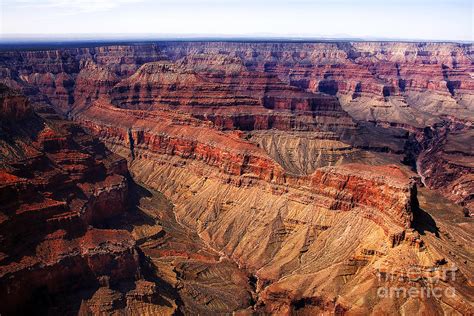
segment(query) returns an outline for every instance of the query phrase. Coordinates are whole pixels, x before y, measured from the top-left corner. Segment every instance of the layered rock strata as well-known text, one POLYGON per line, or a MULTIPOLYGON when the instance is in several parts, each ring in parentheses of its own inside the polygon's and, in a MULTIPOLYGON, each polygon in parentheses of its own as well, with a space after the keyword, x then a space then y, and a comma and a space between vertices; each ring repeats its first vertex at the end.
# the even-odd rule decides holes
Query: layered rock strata
POLYGON ((151 192, 130 181, 126 160, 112 153, 100 142, 86 133, 78 125, 62 119, 47 105, 34 104, 34 109, 24 96, 1 85, 0 103, 2 110, 0 114, 1 149, 0 162, 0 256, 0 296, 3 302, 0 311, 6 315, 26 313, 56 314, 65 313, 94 314, 115 313, 168 314, 184 312, 226 313, 245 308, 250 305, 252 289, 247 283, 247 274, 229 260, 222 260, 219 254, 198 241, 199 238, 176 222, 169 203, 156 192, 151 192), (230 281, 227 274, 235 275, 230 281))
MULTIPOLYGON (((417 232, 416 219, 419 215, 415 185, 407 168, 387 164, 393 154, 379 155, 358 149, 359 154, 373 164, 356 163, 350 159, 333 164, 321 163, 312 171, 290 170, 275 160, 270 150, 263 145, 262 137, 297 137, 303 140, 307 132, 288 133, 272 131, 245 133, 241 131, 216 129, 212 122, 204 122, 187 113, 158 110, 147 111, 118 108, 104 100, 100 100, 76 116, 76 120, 99 137, 114 151, 130 159, 130 165, 134 178, 163 193, 175 204, 175 213, 179 221, 198 234, 204 242, 255 275, 256 303, 251 310, 279 313, 330 311, 336 313, 343 311, 375 312, 386 309, 397 310, 396 303, 384 300, 377 296, 377 288, 383 285, 377 275, 391 272, 399 277, 409 272, 412 266, 421 266, 420 277, 427 271, 443 271, 463 261, 451 257, 446 262, 446 252, 425 243, 417 232), (363 296, 372 303, 361 304, 354 301, 360 298, 353 291, 360 286, 362 279, 366 279, 363 296), (403 256, 409 256, 410 260, 402 261, 403 256)), ((445 304, 453 304, 448 297, 442 297, 440 305, 430 303, 414 304, 411 299, 401 300, 410 306, 406 311, 419 312, 427 308, 446 311, 445 304)), ((467 311, 470 294, 460 294, 452 310, 467 311)), ((458 278, 464 278, 470 269, 457 270, 458 278)), ((458 284, 446 284, 461 289, 462 293, 470 290, 458 284)), ((342 141, 333 140, 330 144, 333 149, 342 141)), ((333 132, 320 131, 321 135, 338 135, 333 132)), ((423 288, 423 283, 414 283, 419 288, 423 288)), ((403 282, 392 286, 404 286, 403 282)), ((310 166, 303 161, 301 165, 310 166)))
POLYGON ((126 230, 97 229, 104 221, 125 211, 127 203, 128 173, 125 160, 111 153, 101 144, 86 134, 76 125, 60 120, 49 114, 50 119, 44 119, 38 116, 29 105, 26 98, 2 87, 3 91, 0 100, 2 105, 1 122, 1 182, 0 187, 1 205, 1 296, 4 302, 1 311, 9 314, 29 307, 22 304, 29 300, 44 299, 51 295, 95 285, 98 277, 108 277, 113 284, 125 279, 133 281, 141 269, 134 241, 126 230), (77 280, 73 285, 71 279, 77 280))
MULTIPOLYGON (((453 119, 469 126, 473 113, 472 44, 441 43, 363 42, 317 43, 247 43, 217 42, 161 42, 161 43, 61 49, 45 51, 8 51, 0 53, 1 80, 13 87, 21 89, 28 95, 51 103, 62 112, 78 111, 104 95, 110 95, 113 104, 120 107, 148 109, 164 106, 189 112, 198 118, 211 121, 222 129, 235 128, 245 130, 274 128, 316 130, 325 127, 347 126, 351 124, 329 96, 336 96, 344 109, 356 119, 373 122, 379 125, 400 127, 412 132, 423 134, 423 128, 448 123, 453 119), (291 114, 274 111, 267 113, 266 109, 277 110, 288 109, 291 114), (308 93, 326 94, 317 96, 308 93)), ((449 181, 445 186, 452 187, 455 194, 439 191, 456 202, 463 201, 467 192, 473 187, 464 180, 462 189, 454 182, 449 181)), ((407 150, 417 149, 409 154, 414 165, 414 156, 428 149, 416 144, 408 146, 407 150)), ((436 182, 447 181, 441 177, 436 182)), ((469 206, 465 212, 473 212, 469 206)))
MULTIPOLYGON (((203 241, 199 246, 221 254, 221 260, 209 255, 198 258, 186 249, 180 252, 167 246, 156 251, 164 243, 144 242, 155 229, 136 230, 136 235, 146 246, 140 247, 155 266, 163 268, 169 254, 196 258, 201 262, 181 263, 176 273, 161 273, 168 283, 178 282, 186 312, 198 310, 207 304, 215 312, 245 309, 250 303, 242 273, 228 285, 238 294, 236 300, 212 287, 193 287, 194 280, 209 281, 209 275, 223 283, 222 271, 232 271, 231 260, 252 275, 250 285, 254 292, 253 303, 246 311, 278 313, 377 313, 381 312, 422 313, 427 312, 468 313, 472 300, 472 250, 466 237, 473 227, 468 219, 458 225, 457 207, 452 214, 456 221, 441 220, 446 230, 452 228, 460 238, 459 245, 440 235, 440 229, 428 213, 418 207, 415 181, 437 190, 469 210, 472 187, 469 150, 456 141, 456 134, 469 139, 472 116, 472 45, 413 43, 168 43, 65 49, 43 52, 2 52, 2 81, 22 89, 36 100, 51 103, 101 139, 113 151, 127 158, 134 178, 165 195, 175 205, 174 212, 179 223, 167 222, 170 228, 181 223, 203 241), (442 278, 441 288, 455 288, 455 297, 444 294, 435 301, 427 298, 390 298, 378 296, 377 289, 387 285, 378 276, 395 275, 389 286, 426 288, 425 281, 446 270, 454 271, 456 279, 442 278), (414 275, 410 274, 413 267, 420 267, 414 275)), ((94 195, 95 189, 82 186, 85 196, 94 195)), ((430 195, 427 202, 438 199, 430 195)))

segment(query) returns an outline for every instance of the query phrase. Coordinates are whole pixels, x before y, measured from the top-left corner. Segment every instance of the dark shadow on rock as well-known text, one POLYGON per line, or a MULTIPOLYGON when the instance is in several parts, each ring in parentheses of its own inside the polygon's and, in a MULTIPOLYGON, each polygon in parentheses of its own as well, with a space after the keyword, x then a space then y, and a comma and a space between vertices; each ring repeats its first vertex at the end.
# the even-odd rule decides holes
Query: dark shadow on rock
POLYGON ((150 198, 154 195, 149 190, 142 186, 138 184, 132 179, 130 177, 129 184, 129 193, 130 191, 129 198, 130 206, 133 207, 138 205, 141 198, 150 198))
POLYGON ((96 225, 97 228, 106 229, 122 229, 131 232, 135 226, 148 225, 152 226, 157 224, 155 219, 141 210, 139 206, 140 204, 140 200, 144 198, 149 198, 154 197, 152 193, 144 187, 138 184, 132 179, 130 178, 128 182, 129 186, 127 211, 119 215, 101 222, 100 225, 96 225))
POLYGON ((323 80, 319 82, 318 87, 318 91, 324 93, 331 95, 336 95, 338 91, 338 86, 336 81, 334 80, 323 80))
POLYGON ((415 230, 422 235, 425 235, 427 231, 428 232, 435 234, 436 237, 439 238, 439 229, 435 221, 430 214, 425 211, 419 207, 416 207, 413 213, 413 223, 412 225, 415 230))

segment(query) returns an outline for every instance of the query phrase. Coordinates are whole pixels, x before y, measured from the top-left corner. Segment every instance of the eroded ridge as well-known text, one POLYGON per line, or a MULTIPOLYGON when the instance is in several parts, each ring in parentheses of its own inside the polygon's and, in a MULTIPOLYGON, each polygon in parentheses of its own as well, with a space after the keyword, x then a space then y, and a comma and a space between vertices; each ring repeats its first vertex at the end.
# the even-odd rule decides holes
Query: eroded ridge
POLYGON ((232 262, 220 260, 219 254, 208 248, 189 232, 176 223, 168 202, 157 194, 144 189, 131 181, 125 159, 111 152, 99 141, 88 134, 77 124, 61 119, 49 106, 42 104, 31 105, 26 97, 1 85, 0 103, 2 110, 0 114, 1 149, 0 158, 0 296, 3 302, 0 311, 7 315, 21 313, 71 313, 88 314, 113 313, 168 314, 199 310, 203 313, 225 313, 247 307, 251 299, 251 289, 247 284, 247 275, 232 262), (227 274, 235 275, 234 280, 227 280, 227 274), (196 298, 195 291, 205 291, 196 298))

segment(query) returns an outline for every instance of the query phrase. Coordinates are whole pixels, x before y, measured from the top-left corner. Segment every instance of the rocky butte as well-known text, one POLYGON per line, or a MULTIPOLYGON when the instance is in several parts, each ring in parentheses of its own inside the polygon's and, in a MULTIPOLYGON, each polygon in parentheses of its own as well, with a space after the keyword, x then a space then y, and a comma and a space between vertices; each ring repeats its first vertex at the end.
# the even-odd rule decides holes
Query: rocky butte
POLYGON ((473 227, 474 199, 474 51, 473 44, 380 42, 167 42, 83 46, 45 49, 30 48, 0 51, 0 292, 2 316, 23 313, 136 314, 260 314, 309 315, 320 313, 341 315, 390 314, 471 314, 474 297, 473 227), (393 289, 409 291, 396 294, 393 289))

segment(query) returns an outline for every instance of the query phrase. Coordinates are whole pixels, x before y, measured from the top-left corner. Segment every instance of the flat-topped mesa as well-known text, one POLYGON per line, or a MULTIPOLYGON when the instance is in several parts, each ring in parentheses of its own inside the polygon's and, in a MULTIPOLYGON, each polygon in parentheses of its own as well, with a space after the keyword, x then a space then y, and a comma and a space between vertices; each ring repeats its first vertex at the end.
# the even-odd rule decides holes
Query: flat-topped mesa
MULTIPOLYGON (((419 301, 382 299, 377 295, 376 271, 388 271, 390 267, 422 265, 432 270, 453 262, 469 275, 469 255, 464 228, 426 218, 426 227, 418 227, 417 190, 408 167, 416 164, 423 183, 442 189, 469 207, 472 183, 470 154, 463 148, 472 135, 467 126, 472 113, 472 45, 449 43, 306 43, 162 42, 155 44, 117 45, 87 48, 64 48, 48 51, 0 52, 0 80, 20 89, 46 106, 51 104, 76 122, 61 121, 58 116, 39 114, 10 130, 0 123, 0 294, 18 306, 26 305, 21 293, 31 296, 42 281, 52 295, 69 287, 79 291, 69 280, 81 280, 78 285, 102 285, 80 312, 101 311, 102 302, 123 306, 126 300, 104 298, 124 279, 128 288, 141 274, 139 261, 155 265, 152 270, 175 285, 187 312, 199 305, 220 312, 227 303, 220 296, 244 298, 217 280, 213 270, 230 275, 220 264, 236 263, 256 280, 254 312, 352 312, 359 313, 467 310, 469 292, 456 282, 457 303, 446 297, 436 302, 423 298, 419 301), (108 150, 127 158, 134 179, 150 188, 151 196, 132 187, 147 218, 139 229, 128 220, 142 215, 126 212, 128 200, 128 163, 108 150), (455 119, 452 137, 435 141, 436 128, 432 124, 455 119), (218 284, 220 294, 210 297, 208 283, 198 288, 194 278, 218 284), (103 143, 87 135, 77 123, 101 139, 103 143), (134 236, 147 258, 135 251, 134 236), (421 237, 411 227, 426 229, 421 237), (454 233, 449 237, 442 231, 450 227, 454 233), (427 145, 431 156, 420 155, 427 145), (447 187, 445 183, 463 175, 447 187), (125 226, 132 234, 117 228, 125 226)), ((12 117, 23 117, 21 101, 17 111, 7 110, 12 117)), ((239 280, 238 288, 245 292, 251 287, 239 280)), ((231 306, 249 306, 248 300, 231 306)), ((15 306, 0 307, 0 313, 15 306)))
MULTIPOLYGON (((315 93, 320 92, 338 97, 344 108, 357 119, 420 126, 429 125, 445 114, 465 119, 471 117, 474 80, 469 74, 472 70, 472 44, 440 43, 273 43, 241 43, 165 42, 156 44, 128 45, 21 52, 4 52, 0 68, 5 75, 3 80, 17 85, 30 95, 42 95, 63 112, 81 108, 111 91, 118 82, 129 79, 144 64, 166 61, 175 63, 177 68, 173 70, 187 75, 198 74, 200 79, 205 79, 204 89, 198 93, 205 96, 208 89, 215 89, 213 97, 194 98, 192 102, 184 95, 180 97, 179 93, 167 91, 161 100, 165 104, 191 103, 195 105, 262 104, 262 96, 239 95, 240 91, 232 85, 246 87, 249 91, 252 87, 245 84, 245 80, 255 81, 256 85, 264 78, 271 89, 280 90, 285 94, 295 87, 315 93), (237 98, 229 99, 229 93, 234 93, 237 98), (281 83, 271 82, 275 76, 281 83), (212 88, 207 81, 219 85, 212 88)), ((162 90, 143 84, 143 86, 120 86, 124 93, 115 96, 118 103, 127 102, 132 107, 150 107, 154 95, 160 99, 162 90)), ((240 111, 239 118, 222 114, 214 120, 224 128, 232 126, 247 128, 253 124, 249 115, 240 111)), ((294 109, 308 108, 316 109, 305 100, 295 101, 300 97, 293 95, 293 105, 280 96, 276 102, 271 95, 267 100, 269 107, 280 107, 294 109)), ((282 124, 274 123, 275 119, 258 118, 259 124, 280 128, 294 125, 289 118, 282 124)), ((343 124, 340 119, 335 122, 330 121, 325 124, 343 124)), ((318 107, 327 103, 320 99, 318 107)), ((306 124, 300 124, 298 128, 308 128, 306 124)), ((180 86, 171 84, 170 90, 180 86)), ((200 109, 198 115, 206 114, 200 109)))
MULTIPOLYGON (((163 61, 143 64, 133 75, 122 81, 112 91, 112 101, 116 104, 137 104, 142 103, 182 106, 186 105, 211 107, 216 106, 246 105, 250 106, 257 105, 272 109, 309 111, 318 109, 311 108, 311 104, 298 105, 298 99, 317 99, 316 95, 301 90, 295 87, 289 86, 280 80, 276 75, 258 71, 249 71, 243 66, 236 72, 227 70, 227 66, 215 69, 211 60, 209 64, 200 66, 183 62, 175 62, 163 61), (273 103, 278 96, 282 99, 286 99, 286 103, 273 103), (128 92, 128 97, 119 95, 124 92, 128 92), (293 99, 294 104, 289 103, 293 99)), ((319 97, 327 102, 320 105, 322 110, 333 110, 338 102, 329 102, 330 97, 319 97)))
POLYGON ((108 85, 112 86, 114 76, 121 78, 129 76, 135 72, 142 63, 164 59, 157 46, 153 44, 144 45, 114 45, 103 47, 71 48, 41 51, 32 50, 26 51, 9 51, 1 53, 0 71, 2 75, 1 81, 13 86, 16 82, 27 96, 47 95, 49 101, 59 112, 68 113, 77 98, 79 107, 88 97, 95 99, 97 93, 103 92, 90 83, 99 83, 104 87, 108 85), (85 95, 78 92, 83 91, 85 95))
MULTIPOLYGON (((470 44, 440 43, 386 43, 378 42, 304 43, 206 43, 198 43, 167 44, 164 49, 171 58, 178 59, 183 56, 197 54, 217 56, 226 54, 240 58, 247 67, 277 73, 283 78, 296 85, 318 91, 351 95, 356 92, 382 98, 391 92, 396 94, 411 90, 428 89, 449 95, 448 83, 459 81, 467 88, 473 83, 465 71, 472 67, 470 63, 471 57, 470 44), (438 84, 434 78, 444 83, 438 84)), ((460 94, 468 89, 459 89, 460 94)))
POLYGON ((213 72, 213 77, 226 76, 247 71, 277 75, 285 83, 314 92, 320 92, 342 96, 346 103, 351 104, 351 100, 372 101, 376 104, 391 106, 389 100, 401 99, 409 105, 421 105, 432 114, 439 115, 431 105, 436 99, 443 101, 442 112, 452 112, 448 105, 456 103, 459 108, 464 108, 463 115, 469 110, 474 84, 473 78, 469 75, 472 70, 472 44, 442 43, 359 42, 321 43, 242 43, 220 42, 164 42, 155 44, 120 45, 88 48, 68 48, 46 51, 21 51, 3 52, 1 69, 5 80, 18 83, 32 93, 39 92, 48 96, 52 103, 65 110, 72 106, 81 106, 83 101, 79 91, 84 91, 94 100, 94 93, 103 93, 102 89, 115 83, 115 79, 124 79, 130 76, 143 64, 163 60, 170 60, 196 72, 213 72), (419 93, 430 92, 437 97, 420 100, 419 93), (86 85, 95 81, 101 88, 97 89, 86 85), (91 62, 95 64, 96 70, 91 69, 91 62), (90 75, 88 80, 84 75, 90 75))

